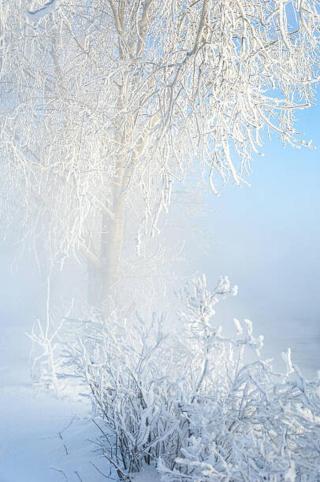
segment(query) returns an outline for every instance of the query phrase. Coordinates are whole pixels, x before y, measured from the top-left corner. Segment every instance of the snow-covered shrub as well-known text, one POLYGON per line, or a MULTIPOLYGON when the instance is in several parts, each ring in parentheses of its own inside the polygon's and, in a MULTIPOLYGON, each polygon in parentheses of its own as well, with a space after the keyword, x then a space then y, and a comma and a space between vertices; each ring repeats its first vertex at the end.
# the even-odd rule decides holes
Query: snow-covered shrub
POLYGON ((258 361, 246 366, 241 366, 227 379, 223 385, 199 397, 196 402, 185 407, 190 423, 190 431, 181 448, 181 455, 176 459, 174 469, 170 470, 161 462, 159 468, 163 475, 163 480, 168 482, 229 480, 234 481, 251 481, 266 480, 271 481, 298 480, 318 481, 320 474, 320 412, 319 383, 306 383, 296 370, 289 376, 278 376, 273 374, 268 364, 258 361))
POLYGON ((172 453, 179 455, 183 430, 180 426, 178 407, 176 399, 179 388, 170 377, 175 360, 179 363, 179 354, 163 329, 163 320, 154 316, 149 324, 137 316, 134 320, 119 319, 114 312, 107 322, 100 320, 87 324, 86 331, 77 347, 73 347, 71 357, 76 363, 79 373, 82 373, 91 391, 95 406, 107 427, 103 437, 104 453, 122 479, 126 479, 130 473, 138 472, 144 464, 154 463, 163 454, 165 446, 172 453))
MULTIPOLYGON (((45 389, 53 390, 56 395, 60 394, 65 384, 63 381, 65 360, 63 354, 68 337, 69 338, 66 321, 73 309, 73 301, 62 317, 62 310, 52 306, 51 299, 50 277, 48 277, 46 295, 46 304, 43 318, 36 319, 31 330, 27 335, 32 343, 30 356, 31 360, 31 377, 35 386, 45 389)), ((74 329, 72 333, 72 339, 74 336, 74 329)))
MULTIPOLYGON (((186 293, 186 309, 182 316, 191 335, 189 343, 195 347, 195 353, 204 363, 197 386, 197 391, 183 408, 189 423, 188 436, 184 437, 180 456, 175 459, 174 468, 170 470, 162 460, 158 466, 165 482, 205 481, 210 482, 221 480, 242 481, 320 480, 320 381, 309 382, 304 379, 298 369, 292 364, 290 349, 283 357, 286 363, 286 373, 282 374, 273 372, 271 361, 264 361, 260 354, 263 338, 253 336, 252 324, 248 319, 241 323, 234 319, 238 335, 233 338, 224 337, 220 328, 211 323, 220 286, 211 296, 206 287, 205 279, 195 281, 193 291, 186 293), (250 348, 255 350, 257 356, 253 359, 250 348)), ((223 295, 231 291, 228 279, 220 282, 223 295)))
POLYGON ((204 276, 188 284, 182 294, 180 311, 176 315, 176 331, 170 330, 162 317, 153 316, 151 321, 136 316, 127 318, 115 311, 108 320, 97 320, 89 323, 78 344, 72 347, 71 358, 90 388, 93 400, 102 418, 101 430, 103 434, 102 444, 105 456, 113 465, 120 478, 130 481, 130 474, 139 471, 145 463, 157 466, 164 482, 256 481, 260 480, 277 481, 320 481, 320 381, 306 381, 291 361, 290 351, 283 356, 286 363, 286 373, 274 373, 270 361, 261 359, 262 337, 254 337, 251 321, 235 322, 236 334, 231 338, 224 335, 221 327, 213 322, 216 304, 228 295, 236 295, 236 289, 231 286, 227 278, 222 278, 212 293, 208 288, 204 276))
POLYGON ((31 331, 28 335, 32 342, 31 358, 32 362, 31 371, 31 377, 35 385, 45 389, 53 390, 58 395, 60 388, 58 373, 63 363, 59 349, 60 345, 59 335, 63 327, 63 320, 58 323, 54 328, 46 323, 41 323, 41 319, 37 319, 34 323, 31 331))

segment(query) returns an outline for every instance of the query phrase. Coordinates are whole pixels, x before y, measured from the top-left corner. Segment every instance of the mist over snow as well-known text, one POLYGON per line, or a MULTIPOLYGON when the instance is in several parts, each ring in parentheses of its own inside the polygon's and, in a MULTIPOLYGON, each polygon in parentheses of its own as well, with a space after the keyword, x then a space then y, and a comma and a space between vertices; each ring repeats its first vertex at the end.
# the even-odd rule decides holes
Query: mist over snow
POLYGON ((80 0, 76 3, 57 0, 12 0, 0 3, 0 276, 0 482, 263 482, 319 482, 320 478, 320 90, 320 8, 318 0, 250 1, 194 0, 80 0))
MULTIPOLYGON (((320 169, 317 150, 311 152, 286 149, 274 142, 263 158, 255 161, 249 181, 251 186, 224 188, 219 198, 210 195, 190 200, 190 210, 178 203, 169 217, 167 229, 167 242, 179 252, 175 275, 182 278, 205 271, 212 286, 221 274, 228 274, 231 280, 239 285, 239 294, 217 309, 218 316, 227 330, 231 329, 233 317, 253 319, 255 332, 265 335, 264 353, 275 358, 276 364, 281 365, 281 353, 291 346, 294 359, 307 375, 313 376, 320 366, 320 318, 319 295, 320 255, 319 191, 320 169)), ((15 262, 17 254, 11 244, 1 246, 0 318, 1 322, 0 355, 1 413, 0 482, 57 482, 64 477, 59 469, 75 480, 74 467, 79 467, 79 457, 103 465, 99 458, 92 458, 93 444, 77 447, 76 439, 97 435, 89 423, 79 422, 81 416, 87 416, 88 407, 31 394, 30 367, 31 342, 26 336, 40 312, 40 296, 44 288, 34 263, 26 257, 18 267, 15 262), (66 431, 64 442, 58 435, 72 420, 74 425, 66 431), (71 456, 65 457, 65 445, 74 447, 71 456)), ((90 481, 106 480, 84 462, 80 466, 81 474, 88 474, 90 481)), ((66 289, 72 292, 80 281, 71 274, 66 289)), ((155 475, 146 471, 137 480, 153 482, 155 475)), ((79 269, 80 278, 85 274, 79 269)), ((178 189, 177 199, 182 196, 178 189)))

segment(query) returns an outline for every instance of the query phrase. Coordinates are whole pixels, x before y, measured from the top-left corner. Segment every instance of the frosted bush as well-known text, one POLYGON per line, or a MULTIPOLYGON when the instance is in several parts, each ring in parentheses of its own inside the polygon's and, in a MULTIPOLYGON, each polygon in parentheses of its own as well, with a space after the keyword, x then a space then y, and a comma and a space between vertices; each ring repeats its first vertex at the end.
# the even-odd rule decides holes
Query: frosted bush
POLYGON ((103 434, 101 445, 104 454, 122 480, 127 480, 146 464, 156 466, 164 482, 258 481, 320 481, 320 381, 306 381, 292 361, 290 350, 284 355, 285 373, 275 373, 270 360, 260 357, 264 337, 254 337, 252 322, 235 320, 235 334, 231 338, 224 335, 222 328, 215 321, 215 306, 225 297, 236 294, 236 288, 232 287, 228 279, 223 277, 213 291, 208 290, 205 276, 188 283, 182 293, 181 300, 182 309, 176 315, 179 327, 178 334, 169 331, 163 317, 154 315, 150 321, 138 317, 126 319, 116 310, 107 321, 99 320, 89 323, 77 346, 72 347, 71 359, 91 390, 93 402, 102 418, 100 429, 103 434))

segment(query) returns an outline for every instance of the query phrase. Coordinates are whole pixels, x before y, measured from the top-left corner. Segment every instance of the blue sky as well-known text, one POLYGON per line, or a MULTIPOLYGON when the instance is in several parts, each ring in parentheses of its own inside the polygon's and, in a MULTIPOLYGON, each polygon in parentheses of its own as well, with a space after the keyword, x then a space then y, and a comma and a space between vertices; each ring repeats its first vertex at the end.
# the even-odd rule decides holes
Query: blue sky
MULTIPOLYGON (((251 317, 259 330, 266 334, 267 343, 284 349, 288 344, 292 344, 297 356, 307 365, 320 367, 320 276, 320 127, 320 94, 317 107, 297 113, 297 129, 304 134, 304 140, 312 140, 317 149, 311 150, 286 147, 278 140, 274 139, 263 147, 264 156, 254 160, 249 181, 252 187, 227 186, 220 198, 211 198, 210 231, 212 254, 210 258, 210 277, 225 273, 239 286, 239 298, 233 302, 234 315, 251 317), (308 341, 312 340, 312 347, 303 347, 308 341)), ((208 271, 207 258, 202 260, 202 270, 208 271)))

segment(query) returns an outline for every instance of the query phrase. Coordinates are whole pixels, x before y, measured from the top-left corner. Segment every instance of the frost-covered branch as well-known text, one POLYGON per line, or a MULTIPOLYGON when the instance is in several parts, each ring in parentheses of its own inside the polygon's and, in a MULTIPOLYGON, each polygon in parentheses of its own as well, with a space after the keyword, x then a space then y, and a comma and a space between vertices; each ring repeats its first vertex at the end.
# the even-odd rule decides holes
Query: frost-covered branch
MULTIPOLYGON (((173 183, 184 178, 196 161, 210 178, 210 186, 215 191, 219 191, 219 179, 242 183, 253 154, 261 149, 263 129, 274 132, 289 142, 297 142, 293 115, 295 110, 308 107, 313 102, 313 87, 319 76, 319 6, 317 0, 299 0, 254 2, 246 0, 205 0, 180 2, 131 0, 126 2, 96 0, 89 2, 36 1, 28 16, 24 0, 13 0, 1 7, 1 89, 7 100, 0 114, 2 152, 7 191, 1 210, 12 218, 13 206, 17 207, 26 242, 31 237, 56 262, 68 256, 79 257, 84 245, 103 263, 116 272, 124 240, 124 218, 132 221, 137 232, 151 235, 157 232, 162 214, 169 210, 173 183), (106 239, 111 252, 105 255, 106 239), (9 191, 17 193, 13 203, 9 191), (139 206, 139 213, 132 207, 139 206)), ((114 284, 118 276, 110 274, 106 284, 114 284)))

